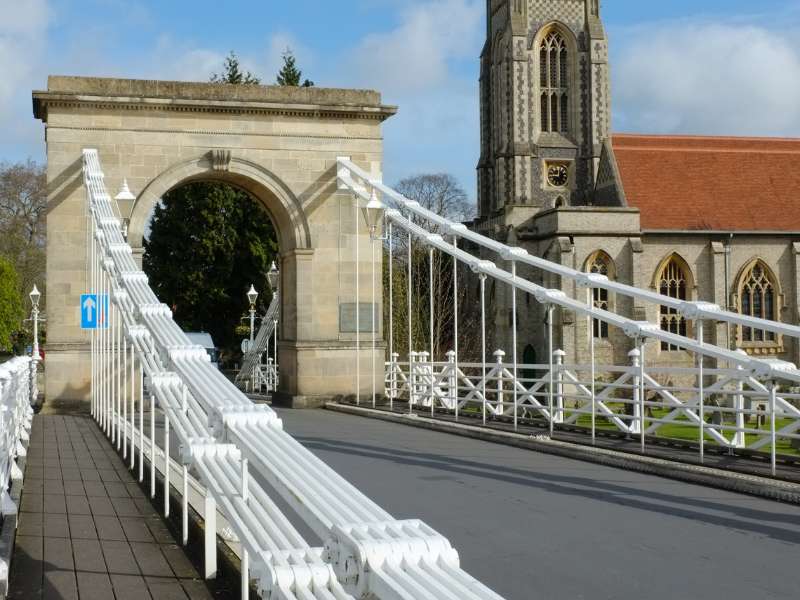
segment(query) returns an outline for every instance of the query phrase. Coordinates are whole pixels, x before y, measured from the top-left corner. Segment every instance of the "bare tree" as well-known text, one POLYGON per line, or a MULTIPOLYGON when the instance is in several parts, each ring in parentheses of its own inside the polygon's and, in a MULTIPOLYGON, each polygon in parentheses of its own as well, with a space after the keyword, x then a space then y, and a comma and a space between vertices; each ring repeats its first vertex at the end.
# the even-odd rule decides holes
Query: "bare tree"
POLYGON ((0 256, 4 257, 13 265, 19 276, 19 292, 25 302, 27 294, 35 283, 43 290, 45 283, 46 210, 47 206, 46 173, 45 167, 30 160, 14 164, 0 163, 0 256))
MULTIPOLYGON (((385 247, 385 260, 393 260, 393 279, 391 288, 394 307, 393 320, 394 350, 405 358, 409 350, 409 327, 411 331, 411 351, 433 351, 435 361, 444 361, 446 352, 454 348, 454 318, 456 297, 462 307, 467 297, 464 286, 454 286, 453 258, 438 251, 433 252, 418 240, 412 240, 410 256, 411 276, 409 285, 409 236, 404 232, 395 230, 391 240, 385 247), (433 332, 430 336, 431 307, 433 311, 433 332), (411 302, 410 321, 409 316, 409 293, 411 302)), ((406 197, 419 203, 425 208, 452 221, 461 222, 472 218, 475 210, 464 191, 453 176, 446 174, 425 174, 404 179, 394 188, 406 197)), ((415 223, 427 226, 434 231, 438 231, 438 227, 417 216, 407 215, 415 223)), ((389 277, 387 268, 384 274, 384 291, 387 298, 389 293, 389 277)), ((465 326, 469 320, 465 311, 459 315, 459 326, 465 326)), ((389 308, 387 299, 384 303, 387 322, 389 308)), ((463 341, 466 336, 460 335, 458 340, 463 341)), ((388 321, 384 328, 388 333, 388 321)))
MULTIPOLYGON (((467 194, 454 177, 448 174, 442 173, 438 174, 424 174, 403 179, 397 185, 395 189, 407 198, 417 201, 425 208, 441 216, 454 221, 459 222, 473 219, 476 211, 474 203, 468 201, 467 194)), ((419 222, 419 218, 414 218, 415 222, 419 222)))

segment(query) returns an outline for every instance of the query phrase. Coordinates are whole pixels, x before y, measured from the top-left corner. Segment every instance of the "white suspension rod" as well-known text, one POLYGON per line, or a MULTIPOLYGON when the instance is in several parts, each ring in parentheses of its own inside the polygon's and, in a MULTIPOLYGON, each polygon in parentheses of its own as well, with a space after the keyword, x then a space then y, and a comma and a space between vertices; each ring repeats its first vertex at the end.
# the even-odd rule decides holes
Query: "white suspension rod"
MULTIPOLYGON (((591 278, 596 287, 652 304, 676 309, 683 314, 688 311, 697 318, 702 317, 772 332, 800 339, 800 326, 741 315, 734 312, 722 310, 719 306, 704 302, 688 302, 663 296, 658 293, 610 280, 606 277, 591 278)), ((441 228, 446 233, 451 233, 502 255, 509 251, 509 247, 440 216, 373 178, 362 169, 350 161, 340 159, 340 164, 346 168, 348 172, 366 182, 396 202, 399 206, 441 228)), ((586 273, 533 256, 521 249, 513 249, 521 251, 519 261, 534 267, 579 282, 586 280, 586 273)), ((361 189, 352 178, 340 178, 340 183, 357 189, 361 189)))

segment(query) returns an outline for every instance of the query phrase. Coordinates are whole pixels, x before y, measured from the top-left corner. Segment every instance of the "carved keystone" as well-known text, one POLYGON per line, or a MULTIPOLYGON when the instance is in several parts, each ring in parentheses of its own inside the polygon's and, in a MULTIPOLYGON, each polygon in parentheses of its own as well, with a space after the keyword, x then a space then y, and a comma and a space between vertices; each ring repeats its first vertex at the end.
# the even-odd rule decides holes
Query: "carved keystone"
POLYGON ((229 171, 232 155, 230 150, 215 149, 211 151, 212 170, 225 172, 229 171))

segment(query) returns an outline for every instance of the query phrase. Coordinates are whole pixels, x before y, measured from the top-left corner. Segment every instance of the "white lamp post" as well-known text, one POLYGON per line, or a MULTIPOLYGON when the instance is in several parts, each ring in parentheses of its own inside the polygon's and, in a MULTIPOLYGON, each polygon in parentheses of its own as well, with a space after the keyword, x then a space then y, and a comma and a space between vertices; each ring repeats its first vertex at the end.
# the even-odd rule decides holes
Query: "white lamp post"
POLYGON ((35 283, 33 288, 29 295, 32 305, 33 333, 33 347, 32 354, 37 360, 39 356, 38 331, 39 302, 41 295, 35 283))
POLYGON ((255 290, 254 285, 251 284, 251 287, 247 294, 247 296, 250 306, 249 312, 250 316, 250 343, 252 347, 254 339, 255 306, 256 301, 259 293, 255 290))
POLYGON ((378 197, 377 190, 373 188, 369 202, 361 210, 370 233, 371 241, 381 239, 378 234, 379 225, 382 225, 382 220, 385 213, 385 206, 378 197))
POLYGON ((372 331, 372 404, 374 409, 376 402, 376 374, 377 333, 375 309, 376 301, 375 260, 375 242, 384 239, 379 232, 379 226, 382 231, 383 220, 385 213, 385 206, 378 197, 377 190, 373 187, 370 200, 361 210, 370 233, 371 247, 371 277, 372 299, 371 307, 372 331))
POLYGON ((267 274, 268 281, 271 289, 274 293, 278 290, 279 282, 279 272, 276 266, 275 260, 271 265, 270 269, 267 274))
POLYGON ((121 187, 119 193, 115 197, 115 201, 135 201, 136 199, 135 195, 131 192, 127 183, 127 179, 124 179, 121 187))
MULTIPOLYGON (((136 200, 136 196, 131 192, 127 183, 127 179, 124 179, 119 192, 115 197, 116 202, 132 202, 136 200)), ((123 237, 127 240, 128 236, 128 230, 130 219, 126 218, 122 220, 123 237)))
POLYGON ((33 337, 33 341, 31 357, 31 373, 30 392, 31 396, 30 400, 32 405, 36 403, 38 399, 37 377, 38 371, 39 354, 38 332, 39 310, 39 303, 41 294, 35 284, 29 295, 32 305, 33 337))

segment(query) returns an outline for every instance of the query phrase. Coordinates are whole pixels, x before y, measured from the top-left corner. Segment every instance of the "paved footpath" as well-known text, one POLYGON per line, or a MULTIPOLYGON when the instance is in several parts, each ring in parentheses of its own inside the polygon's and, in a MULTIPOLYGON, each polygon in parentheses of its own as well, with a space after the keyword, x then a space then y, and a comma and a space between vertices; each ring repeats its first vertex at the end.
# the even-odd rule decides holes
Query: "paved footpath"
POLYGON ((13 556, 9 599, 98 600, 195 599, 212 598, 205 584, 119 456, 91 418, 86 415, 38 415, 34 418, 28 454, 15 551, 13 556))

